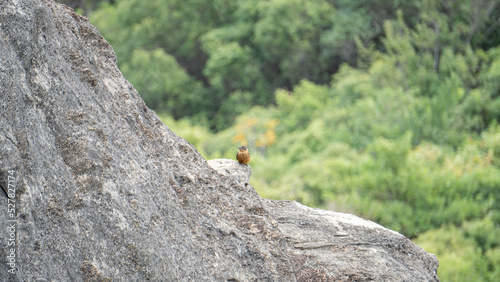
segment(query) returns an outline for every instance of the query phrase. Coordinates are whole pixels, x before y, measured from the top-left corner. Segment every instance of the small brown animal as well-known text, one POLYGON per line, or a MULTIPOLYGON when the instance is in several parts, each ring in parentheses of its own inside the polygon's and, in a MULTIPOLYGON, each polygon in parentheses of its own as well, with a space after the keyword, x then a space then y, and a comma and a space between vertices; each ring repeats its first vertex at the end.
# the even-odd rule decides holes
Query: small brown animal
POLYGON ((245 164, 249 163, 250 159, 250 154, 247 149, 246 146, 240 146, 238 147, 239 151, 236 156, 236 158, 240 163, 245 164))

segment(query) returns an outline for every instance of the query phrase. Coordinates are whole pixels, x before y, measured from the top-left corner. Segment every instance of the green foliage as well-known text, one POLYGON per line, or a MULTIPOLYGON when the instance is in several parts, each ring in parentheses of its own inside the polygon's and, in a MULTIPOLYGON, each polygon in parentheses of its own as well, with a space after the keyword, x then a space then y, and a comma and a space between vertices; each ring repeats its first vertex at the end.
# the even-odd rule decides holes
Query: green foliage
POLYGON ((500 273, 500 229, 497 223, 493 222, 490 216, 479 220, 466 222, 460 227, 456 227, 452 225, 447 225, 435 230, 429 231, 420 235, 415 241, 427 251, 435 254, 440 262, 440 266, 438 270, 438 276, 443 281, 497 281, 500 273))
POLYGON ((204 101, 201 100, 203 89, 200 83, 191 78, 178 64, 175 58, 167 54, 161 49, 156 49, 150 52, 140 49, 136 49, 133 53, 130 61, 123 64, 122 69, 123 73, 132 81, 138 81, 134 85, 148 105, 155 105, 156 110, 162 112, 169 112, 176 118, 180 118, 183 113, 189 113, 193 116, 201 110, 204 101))

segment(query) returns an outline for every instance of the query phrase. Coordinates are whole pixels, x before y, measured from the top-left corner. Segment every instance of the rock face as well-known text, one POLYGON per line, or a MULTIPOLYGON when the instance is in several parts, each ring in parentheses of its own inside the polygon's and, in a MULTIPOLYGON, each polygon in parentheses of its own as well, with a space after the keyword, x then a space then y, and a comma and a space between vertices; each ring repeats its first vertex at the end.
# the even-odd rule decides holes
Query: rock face
POLYGON ((400 234, 354 216, 308 208, 295 202, 281 202, 262 199, 248 183, 250 168, 234 166, 226 161, 211 162, 221 173, 212 168, 190 144, 169 130, 146 105, 118 70, 114 51, 89 22, 66 7, 49 0, 0 0, 0 184, 11 197, 10 201, 0 191, 0 280, 5 281, 174 281, 178 280, 265 281, 350 281, 371 280, 436 281, 437 259, 400 234))
POLYGON ((222 159, 216 159, 212 160, 207 160, 208 165, 215 169, 218 173, 231 178, 237 182, 244 186, 249 185, 250 177, 252 172, 249 165, 243 165, 234 160, 222 159))

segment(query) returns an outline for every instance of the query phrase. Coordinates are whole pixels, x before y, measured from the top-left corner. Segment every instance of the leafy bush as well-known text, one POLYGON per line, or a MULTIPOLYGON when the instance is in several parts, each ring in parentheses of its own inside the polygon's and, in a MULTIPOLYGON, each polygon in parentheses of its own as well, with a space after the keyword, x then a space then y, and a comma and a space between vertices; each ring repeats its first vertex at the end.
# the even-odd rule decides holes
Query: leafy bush
POLYGON ((500 241, 500 229, 497 224, 492 221, 491 217, 487 217, 475 221, 465 222, 462 226, 458 227, 451 225, 447 225, 435 230, 429 231, 420 235, 415 241, 427 251, 435 254, 438 258, 440 262, 440 266, 438 270, 438 276, 443 281, 496 281, 500 272, 500 250, 499 245, 500 241))

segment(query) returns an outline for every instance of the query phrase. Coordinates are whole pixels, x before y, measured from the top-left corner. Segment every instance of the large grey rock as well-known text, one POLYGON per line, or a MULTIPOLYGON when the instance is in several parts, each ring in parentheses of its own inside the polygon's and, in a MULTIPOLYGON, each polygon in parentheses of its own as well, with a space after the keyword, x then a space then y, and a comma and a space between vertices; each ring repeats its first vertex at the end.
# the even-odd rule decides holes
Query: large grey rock
POLYGON ((437 259, 400 234, 354 216, 308 208, 294 202, 269 201, 258 196, 242 175, 224 175, 211 168, 193 146, 169 130, 145 104, 117 68, 114 51, 88 21, 68 8, 48 0, 0 0, 0 185, 6 189, 16 187, 14 208, 8 206, 6 194, 0 193, 0 280, 25 281, 172 281, 179 280, 274 281, 337 280, 341 281, 380 280, 436 281, 437 259))
POLYGON ((245 186, 249 185, 249 183, 252 171, 250 166, 246 164, 240 164, 237 160, 221 159, 207 160, 208 165, 214 169, 219 173, 223 175, 231 178, 242 185, 245 186))

